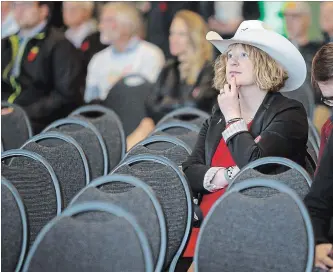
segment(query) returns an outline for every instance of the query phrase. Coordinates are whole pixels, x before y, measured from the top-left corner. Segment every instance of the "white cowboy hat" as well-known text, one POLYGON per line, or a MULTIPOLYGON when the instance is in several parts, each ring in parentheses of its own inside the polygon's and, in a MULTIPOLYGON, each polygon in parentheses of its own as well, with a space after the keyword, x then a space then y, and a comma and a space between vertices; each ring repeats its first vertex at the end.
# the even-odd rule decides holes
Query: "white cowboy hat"
POLYGON ((262 21, 256 20, 248 20, 241 23, 234 36, 230 39, 223 39, 218 33, 211 31, 207 33, 206 38, 209 41, 222 53, 226 51, 230 45, 235 43, 248 44, 263 50, 282 66, 289 75, 284 87, 280 89, 280 92, 286 92, 298 89, 305 81, 307 72, 305 60, 296 47, 286 38, 274 31, 267 28, 262 21))

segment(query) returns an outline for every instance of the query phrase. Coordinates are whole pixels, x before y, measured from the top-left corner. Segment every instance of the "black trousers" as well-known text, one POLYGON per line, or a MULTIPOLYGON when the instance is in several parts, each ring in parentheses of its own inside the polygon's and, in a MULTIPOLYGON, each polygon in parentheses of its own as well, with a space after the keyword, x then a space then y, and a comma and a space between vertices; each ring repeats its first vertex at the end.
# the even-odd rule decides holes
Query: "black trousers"
POLYGON ((181 257, 178 262, 176 267, 175 272, 187 272, 191 265, 193 261, 193 258, 188 257, 184 258, 186 257, 181 257))

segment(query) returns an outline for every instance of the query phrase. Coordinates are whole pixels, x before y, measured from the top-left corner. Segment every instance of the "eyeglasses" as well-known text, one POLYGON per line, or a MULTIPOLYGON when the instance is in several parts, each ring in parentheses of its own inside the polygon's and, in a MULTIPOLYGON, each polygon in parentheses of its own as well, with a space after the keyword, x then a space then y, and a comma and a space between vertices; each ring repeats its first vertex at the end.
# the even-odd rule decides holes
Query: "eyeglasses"
POLYGON ((22 7, 27 8, 31 7, 35 5, 35 2, 33 1, 15 1, 17 2, 12 2, 11 4, 13 9, 14 9, 18 7, 22 7))
POLYGON ((322 96, 321 101, 325 104, 331 107, 333 107, 333 96, 327 97, 322 96))

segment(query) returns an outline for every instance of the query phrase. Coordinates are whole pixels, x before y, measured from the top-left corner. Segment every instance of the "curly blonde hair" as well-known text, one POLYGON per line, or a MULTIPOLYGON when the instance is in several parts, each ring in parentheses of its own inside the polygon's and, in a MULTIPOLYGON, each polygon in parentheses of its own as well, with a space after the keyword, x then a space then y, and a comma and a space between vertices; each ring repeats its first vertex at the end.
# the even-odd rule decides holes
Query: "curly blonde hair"
MULTIPOLYGON (((233 44, 228 48, 232 48, 238 45, 241 45, 244 49, 249 55, 249 57, 253 64, 254 69, 255 83, 260 89, 272 92, 276 92, 280 90, 284 86, 288 76, 287 72, 271 57, 265 52, 260 49, 250 45, 245 44, 233 44)), ((215 74, 214 78, 213 87, 218 90, 223 89, 224 85, 227 84, 226 74, 227 52, 225 52, 218 57, 215 62, 214 66, 215 74)))

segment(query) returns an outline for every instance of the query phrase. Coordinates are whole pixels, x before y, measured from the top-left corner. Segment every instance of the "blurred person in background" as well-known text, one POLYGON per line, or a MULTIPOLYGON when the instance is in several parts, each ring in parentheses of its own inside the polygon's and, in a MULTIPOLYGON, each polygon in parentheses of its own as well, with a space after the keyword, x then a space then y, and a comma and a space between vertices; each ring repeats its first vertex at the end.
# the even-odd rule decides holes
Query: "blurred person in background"
MULTIPOLYGON (((240 23, 244 20, 254 20, 259 19, 260 15, 259 6, 258 1, 209 1, 205 2, 198 2, 198 11, 201 16, 208 22, 209 29, 215 31, 221 35, 226 38, 231 38, 236 31, 240 23)), ((215 48, 215 55, 220 54, 215 48)))
POLYGON ((325 41, 326 43, 331 42, 333 42, 333 1, 323 1, 320 6, 320 24, 325 36, 325 41))
POLYGON ((111 2, 104 5, 101 15, 99 28, 101 43, 105 44, 109 46, 100 52, 96 53, 91 60, 88 66, 88 72, 86 80, 86 87, 84 99, 86 103, 96 100, 105 100, 109 92, 118 80, 124 76, 130 74, 137 74, 142 76, 151 82, 155 82, 165 62, 164 56, 162 50, 155 45, 140 39, 143 27, 143 21, 139 11, 134 5, 123 2, 111 2))
POLYGON ((288 39, 296 46, 303 56, 305 60, 307 67, 307 76, 306 80, 302 86, 298 89, 291 92, 285 94, 289 97, 293 98, 302 102, 307 111, 308 116, 311 118, 313 113, 314 105, 320 103, 320 97, 316 97, 311 84, 311 67, 313 58, 315 54, 319 49, 322 43, 311 41, 309 39, 309 30, 311 23, 312 18, 310 5, 306 2, 286 2, 282 9, 282 14, 285 19, 288 39))
POLYGON ((90 1, 64 1, 63 4, 63 19, 65 24, 68 28, 65 33, 66 38, 77 48, 81 50, 83 53, 84 60, 87 67, 93 55, 107 47, 100 42, 100 34, 98 31, 97 21, 94 19, 92 17, 94 10, 94 2, 90 1))
POLYGON ((184 9, 189 10, 195 11, 196 7, 199 2, 191 1, 139 1, 135 3, 137 7, 141 10, 144 16, 146 24, 146 35, 145 39, 161 48, 166 58, 172 57, 169 49, 169 42, 168 38, 170 26, 172 21, 174 17, 177 12, 184 9))
POLYGON ((80 1, 82 2, 74 1, 64 1, 63 4, 63 19, 65 24, 68 28, 65 33, 66 38, 77 48, 81 47, 82 43, 87 36, 97 31, 97 22, 92 18, 92 14, 94 9, 94 2, 90 1, 80 1))
MULTIPOLYGON (((333 41, 321 47, 314 57, 312 65, 312 78, 313 88, 317 90, 321 97, 322 102, 329 107, 332 115, 333 99, 333 41)), ((327 142, 329 137, 332 133, 333 129, 333 115, 328 118, 323 115, 321 119, 327 120, 322 127, 321 132, 321 139, 319 155, 318 161, 318 165, 320 165, 320 159, 323 153, 327 142)))
POLYGON ((214 15, 208 19, 208 23, 210 30, 215 31, 226 38, 229 38, 233 36, 241 22, 243 21, 242 6, 243 8, 243 1, 214 1, 214 15))
POLYGON ((1 38, 4 38, 13 34, 14 34, 19 31, 19 27, 14 17, 12 10, 12 2, 6 1, 2 1, 1 4, 1 38))
POLYGON ((2 100, 17 104, 24 108, 31 120, 35 134, 39 132, 47 125, 55 120, 65 117, 74 109, 82 104, 82 90, 84 86, 84 74, 82 74, 82 60, 80 54, 75 48, 65 37, 63 33, 53 28, 48 26, 48 19, 52 10, 52 3, 48 2, 26 1, 12 2, 15 18, 20 28, 18 34, 12 35, 2 40, 1 52, 2 52, 1 64, 2 74, 2 100))
POLYGON ((147 113, 148 117, 142 120, 141 124, 128 138, 129 147, 143 139, 152 131, 156 123, 165 115, 173 110, 187 106, 197 108, 210 113, 213 105, 216 99, 216 91, 212 86, 212 82, 214 75, 212 60, 213 50, 212 46, 205 38, 208 29, 206 24, 202 17, 198 14, 188 10, 184 10, 177 12, 171 24, 169 37, 170 51, 174 58, 168 60, 161 72, 157 81, 153 89, 146 102, 147 113))

